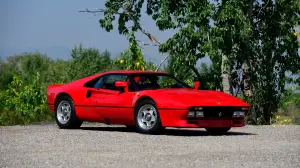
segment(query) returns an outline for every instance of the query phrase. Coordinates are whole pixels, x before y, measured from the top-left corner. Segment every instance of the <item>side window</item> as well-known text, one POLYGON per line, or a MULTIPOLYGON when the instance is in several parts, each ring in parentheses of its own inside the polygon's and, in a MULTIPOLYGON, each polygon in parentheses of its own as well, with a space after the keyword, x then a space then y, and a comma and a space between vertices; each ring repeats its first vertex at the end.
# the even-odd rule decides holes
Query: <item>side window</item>
POLYGON ((103 82, 103 78, 105 77, 101 77, 96 83, 94 86, 94 88, 100 88, 100 87, 103 82))
POLYGON ((99 87, 101 84, 103 80, 103 77, 100 76, 100 77, 95 78, 84 84, 84 87, 95 88, 99 88, 99 87))
POLYGON ((113 75, 106 75, 103 80, 103 84, 99 87, 102 89, 107 89, 111 90, 122 91, 122 88, 116 88, 115 85, 115 81, 127 81, 128 77, 127 75, 111 74, 113 75))

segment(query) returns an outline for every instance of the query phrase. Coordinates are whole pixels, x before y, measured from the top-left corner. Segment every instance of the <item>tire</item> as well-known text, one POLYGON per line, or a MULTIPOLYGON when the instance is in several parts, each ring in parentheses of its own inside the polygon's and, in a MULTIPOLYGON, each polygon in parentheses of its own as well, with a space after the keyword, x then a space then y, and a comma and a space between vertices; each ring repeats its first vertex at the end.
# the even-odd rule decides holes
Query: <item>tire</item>
POLYGON ((223 128, 205 128, 208 132, 209 134, 216 135, 222 135, 227 133, 231 128, 232 127, 223 127, 225 128, 221 127, 223 128))
POLYGON ((126 128, 130 131, 135 131, 136 129, 136 127, 131 125, 126 125, 126 128))
POLYGON ((138 104, 135 109, 135 116, 134 116, 136 127, 137 132, 145 134, 160 134, 165 129, 162 126, 158 110, 155 103, 151 100, 148 99, 144 100, 143 100, 139 103, 138 104), (149 124, 148 126, 146 125, 149 124))
POLYGON ((78 128, 82 125, 83 121, 80 120, 76 115, 74 104, 72 99, 68 96, 61 96, 57 101, 55 105, 55 119, 58 126, 62 129, 74 129, 78 128))

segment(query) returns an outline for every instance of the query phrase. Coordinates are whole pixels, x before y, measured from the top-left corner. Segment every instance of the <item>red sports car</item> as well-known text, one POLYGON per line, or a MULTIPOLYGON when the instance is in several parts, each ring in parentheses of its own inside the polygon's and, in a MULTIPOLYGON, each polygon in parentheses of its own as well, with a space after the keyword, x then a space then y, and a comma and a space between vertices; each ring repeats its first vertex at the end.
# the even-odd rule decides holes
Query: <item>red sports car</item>
POLYGON ((235 97, 220 91, 198 90, 199 82, 195 82, 195 87, 191 87, 171 74, 162 72, 144 71, 130 71, 120 70, 100 73, 65 84, 50 84, 47 90, 47 96, 49 107, 55 114, 55 118, 57 123, 60 128, 76 128, 80 127, 83 121, 101 122, 107 124, 114 124, 125 125, 130 128, 134 128, 141 133, 160 133, 165 127, 204 128, 211 133, 223 134, 230 130, 231 127, 241 127, 245 125, 244 118, 248 112, 249 105, 243 101, 235 97))

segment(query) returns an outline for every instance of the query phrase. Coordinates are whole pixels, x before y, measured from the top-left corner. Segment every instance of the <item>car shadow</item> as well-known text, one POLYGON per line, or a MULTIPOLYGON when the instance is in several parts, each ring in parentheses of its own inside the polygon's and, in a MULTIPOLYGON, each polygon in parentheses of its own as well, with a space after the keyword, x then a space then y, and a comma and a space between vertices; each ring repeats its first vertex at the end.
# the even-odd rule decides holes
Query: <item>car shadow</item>
MULTIPOLYGON (((213 135, 209 134, 206 130, 202 129, 185 129, 179 128, 181 129, 171 128, 167 128, 159 135, 176 136, 241 136, 258 135, 256 134, 243 132, 239 132, 232 130, 222 135, 213 135)), ((107 126, 109 127, 82 127, 79 129, 83 130, 98 131, 117 132, 138 133, 133 129, 131 129, 126 127, 118 126, 120 127, 113 126, 115 127, 111 127, 107 126)))

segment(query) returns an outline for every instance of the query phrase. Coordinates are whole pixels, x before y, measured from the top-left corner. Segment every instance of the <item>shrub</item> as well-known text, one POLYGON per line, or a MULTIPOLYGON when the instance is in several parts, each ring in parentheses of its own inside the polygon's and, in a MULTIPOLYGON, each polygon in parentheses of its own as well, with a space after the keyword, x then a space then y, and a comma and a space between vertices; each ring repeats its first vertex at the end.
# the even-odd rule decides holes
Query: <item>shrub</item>
POLYGON ((6 91, 1 93, 0 97, 2 102, 1 101, 2 106, 0 106, 0 125, 6 125, 25 124, 33 122, 46 121, 52 120, 51 114, 48 109, 47 104, 45 92, 44 88, 40 86, 39 80, 40 78, 39 73, 36 73, 34 80, 29 85, 24 85, 22 80, 21 80, 20 76, 16 75, 13 76, 13 81, 9 85, 6 91))

